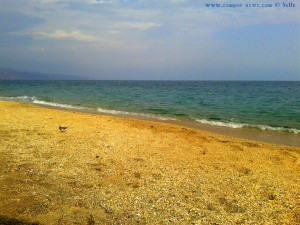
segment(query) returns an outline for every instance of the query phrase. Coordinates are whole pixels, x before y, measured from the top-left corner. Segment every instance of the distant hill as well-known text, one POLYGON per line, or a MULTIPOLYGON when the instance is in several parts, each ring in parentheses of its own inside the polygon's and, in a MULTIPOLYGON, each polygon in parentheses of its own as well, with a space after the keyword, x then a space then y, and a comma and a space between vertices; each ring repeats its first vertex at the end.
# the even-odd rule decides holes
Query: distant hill
POLYGON ((80 80, 87 79, 79 76, 70 75, 54 74, 50 74, 37 72, 25 71, 20 71, 8 68, 1 68, 0 66, 0 80, 80 80))

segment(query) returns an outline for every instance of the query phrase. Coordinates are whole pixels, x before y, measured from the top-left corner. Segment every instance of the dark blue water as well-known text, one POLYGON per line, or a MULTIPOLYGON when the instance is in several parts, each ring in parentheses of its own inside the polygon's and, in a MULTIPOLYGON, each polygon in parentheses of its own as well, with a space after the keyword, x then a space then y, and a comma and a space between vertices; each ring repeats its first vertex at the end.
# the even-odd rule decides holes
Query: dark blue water
POLYGON ((191 121, 197 123, 228 127, 267 130, 297 134, 300 133, 300 82, 270 82, 208 81, 0 81, 0 99, 21 101, 44 105, 81 110, 88 110, 101 113, 140 116, 166 120, 191 121))

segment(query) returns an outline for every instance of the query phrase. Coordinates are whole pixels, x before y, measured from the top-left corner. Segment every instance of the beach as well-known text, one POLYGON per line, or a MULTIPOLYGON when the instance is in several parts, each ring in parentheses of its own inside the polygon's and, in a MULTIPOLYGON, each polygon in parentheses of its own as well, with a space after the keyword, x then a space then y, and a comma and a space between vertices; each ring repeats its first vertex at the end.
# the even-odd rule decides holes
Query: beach
POLYGON ((34 105, 0 100, 0 223, 20 221, 24 224, 198 224, 300 224, 300 148, 229 137, 178 125, 152 121, 147 121, 106 115, 67 111, 42 107, 34 105), (61 132, 59 126, 68 127, 61 132))

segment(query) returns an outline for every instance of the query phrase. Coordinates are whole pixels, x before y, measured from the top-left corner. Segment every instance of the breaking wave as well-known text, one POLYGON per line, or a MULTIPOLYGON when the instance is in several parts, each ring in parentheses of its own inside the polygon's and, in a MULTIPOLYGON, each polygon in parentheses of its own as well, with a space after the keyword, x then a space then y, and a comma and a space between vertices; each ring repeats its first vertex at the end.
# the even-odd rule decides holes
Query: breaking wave
POLYGON ((161 120, 167 121, 168 120, 177 120, 177 119, 170 117, 157 115, 144 113, 139 113, 123 111, 109 109, 105 109, 98 107, 97 110, 98 112, 106 114, 119 115, 125 115, 141 117, 147 117, 156 119, 161 120))
POLYGON ((71 104, 66 104, 51 102, 41 100, 34 96, 18 96, 16 97, 0 97, 0 99, 7 100, 12 100, 24 102, 32 103, 41 105, 57 107, 61 108, 78 109, 85 109, 85 107, 70 105, 71 104))
POLYGON ((199 123, 204 124, 215 126, 227 127, 236 129, 239 128, 252 128, 261 130, 266 131, 276 131, 292 133, 296 134, 300 134, 300 130, 292 128, 276 127, 274 127, 266 125, 262 125, 258 124, 254 125, 245 123, 231 122, 227 122, 215 121, 203 119, 192 119, 199 123))
POLYGON ((18 96, 16 97, 0 97, 0 99, 6 100, 17 101, 36 104, 40 105, 49 106, 60 108, 70 109, 81 110, 88 110, 95 111, 95 110, 99 113, 114 115, 124 115, 140 117, 146 117, 165 121, 174 120, 178 120, 176 119, 171 117, 152 114, 144 113, 129 112, 110 109, 106 109, 98 107, 99 108, 90 108, 68 104, 52 102, 48 101, 41 100, 34 96, 18 96))

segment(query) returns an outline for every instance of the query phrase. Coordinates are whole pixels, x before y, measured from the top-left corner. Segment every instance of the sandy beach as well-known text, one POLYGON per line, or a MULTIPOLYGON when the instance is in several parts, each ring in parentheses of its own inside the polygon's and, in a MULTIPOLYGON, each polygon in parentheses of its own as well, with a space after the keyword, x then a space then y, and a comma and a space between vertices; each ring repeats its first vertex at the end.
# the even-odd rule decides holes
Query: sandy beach
POLYGON ((57 110, 17 102, 0 101, 0 224, 75 224, 250 224, 300 224, 300 148, 265 143, 228 137, 177 125, 94 114, 57 110), (67 126, 66 131, 60 131, 58 126, 67 126))

